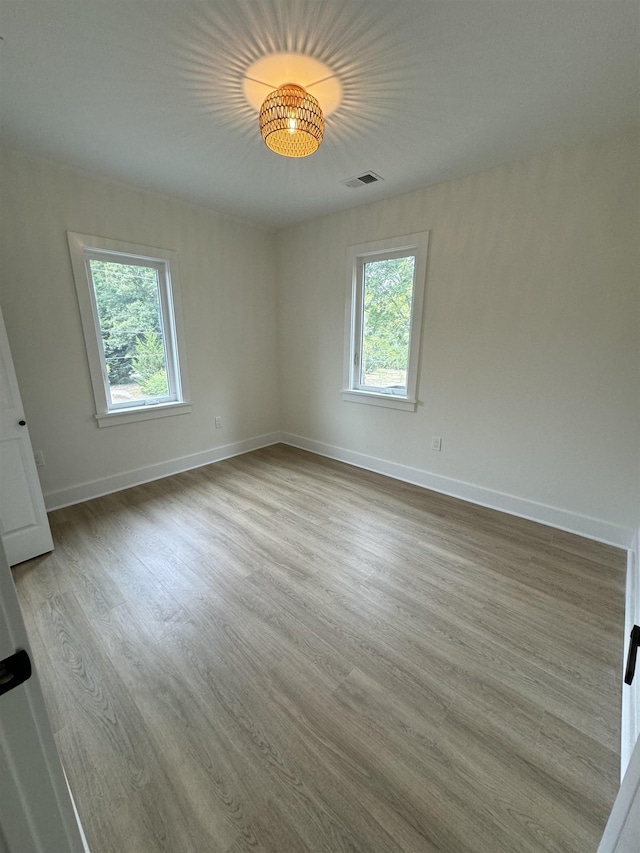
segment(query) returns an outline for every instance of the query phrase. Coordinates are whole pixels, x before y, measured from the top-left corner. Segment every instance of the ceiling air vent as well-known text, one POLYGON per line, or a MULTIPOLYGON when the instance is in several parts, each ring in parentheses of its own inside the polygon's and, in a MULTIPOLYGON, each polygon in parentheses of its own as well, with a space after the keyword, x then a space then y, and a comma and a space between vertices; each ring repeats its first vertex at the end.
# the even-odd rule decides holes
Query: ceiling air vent
POLYGON ((367 172, 358 176, 347 179, 341 182, 343 184, 351 188, 356 188, 384 180, 382 177, 373 172, 367 172))

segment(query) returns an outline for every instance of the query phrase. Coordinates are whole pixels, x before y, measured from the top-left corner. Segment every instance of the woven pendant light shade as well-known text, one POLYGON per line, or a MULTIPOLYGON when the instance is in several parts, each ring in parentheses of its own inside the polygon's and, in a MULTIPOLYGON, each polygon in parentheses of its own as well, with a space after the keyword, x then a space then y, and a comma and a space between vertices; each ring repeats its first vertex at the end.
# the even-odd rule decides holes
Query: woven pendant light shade
POLYGON ((259 117, 261 135, 268 147, 276 153, 289 157, 305 157, 315 152, 322 141, 324 130, 324 117, 318 101, 303 88, 295 84, 284 84, 267 96, 261 107, 259 117))

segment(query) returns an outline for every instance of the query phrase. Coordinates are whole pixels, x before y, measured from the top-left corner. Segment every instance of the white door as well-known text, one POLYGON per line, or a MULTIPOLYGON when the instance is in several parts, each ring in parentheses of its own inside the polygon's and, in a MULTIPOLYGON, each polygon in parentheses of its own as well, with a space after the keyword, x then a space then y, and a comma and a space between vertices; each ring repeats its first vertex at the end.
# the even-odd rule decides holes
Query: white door
MULTIPOLYGON (((87 849, 56 748, 37 675, 34 670, 27 680, 0 694, 0 853, 86 853, 87 849)), ((0 661, 4 661, 19 650, 25 650, 33 661, 10 570, 0 541, 0 661)), ((9 687, 11 682, 10 670, 0 667, 0 690, 9 687)))
POLYGON ((640 849, 640 738, 636 744, 623 779, 600 844, 598 848, 598 853, 638 853, 640 849))
POLYGON ((9 564, 13 565, 52 550, 53 544, 23 408, 3 318, 0 310, 0 532, 9 564))

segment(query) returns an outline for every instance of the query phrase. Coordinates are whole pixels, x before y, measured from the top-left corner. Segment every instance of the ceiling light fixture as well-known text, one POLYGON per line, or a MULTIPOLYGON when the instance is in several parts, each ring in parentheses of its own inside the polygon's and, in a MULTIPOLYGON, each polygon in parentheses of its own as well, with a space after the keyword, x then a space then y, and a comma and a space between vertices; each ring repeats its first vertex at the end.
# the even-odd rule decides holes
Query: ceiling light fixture
POLYGON ((315 152, 322 141, 324 130, 324 116, 318 100, 301 86, 291 83, 286 83, 270 93, 261 105, 259 116, 259 124, 262 137, 269 148, 276 153, 288 157, 305 157, 315 152))

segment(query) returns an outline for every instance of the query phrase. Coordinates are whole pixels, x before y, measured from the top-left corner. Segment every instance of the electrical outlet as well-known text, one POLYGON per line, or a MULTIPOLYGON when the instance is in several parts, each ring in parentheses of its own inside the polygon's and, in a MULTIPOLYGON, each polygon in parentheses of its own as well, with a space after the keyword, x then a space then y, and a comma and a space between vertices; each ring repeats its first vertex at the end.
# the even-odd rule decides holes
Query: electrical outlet
POLYGON ((433 436, 431 447, 432 451, 440 452, 442 447, 442 437, 433 436))
POLYGON ((36 467, 44 467, 46 464, 44 454, 42 450, 34 451, 34 458, 36 467))
POLYGON ((215 419, 214 424, 215 422, 215 428, 218 429, 222 428, 222 417, 220 416, 216 416, 215 419))

